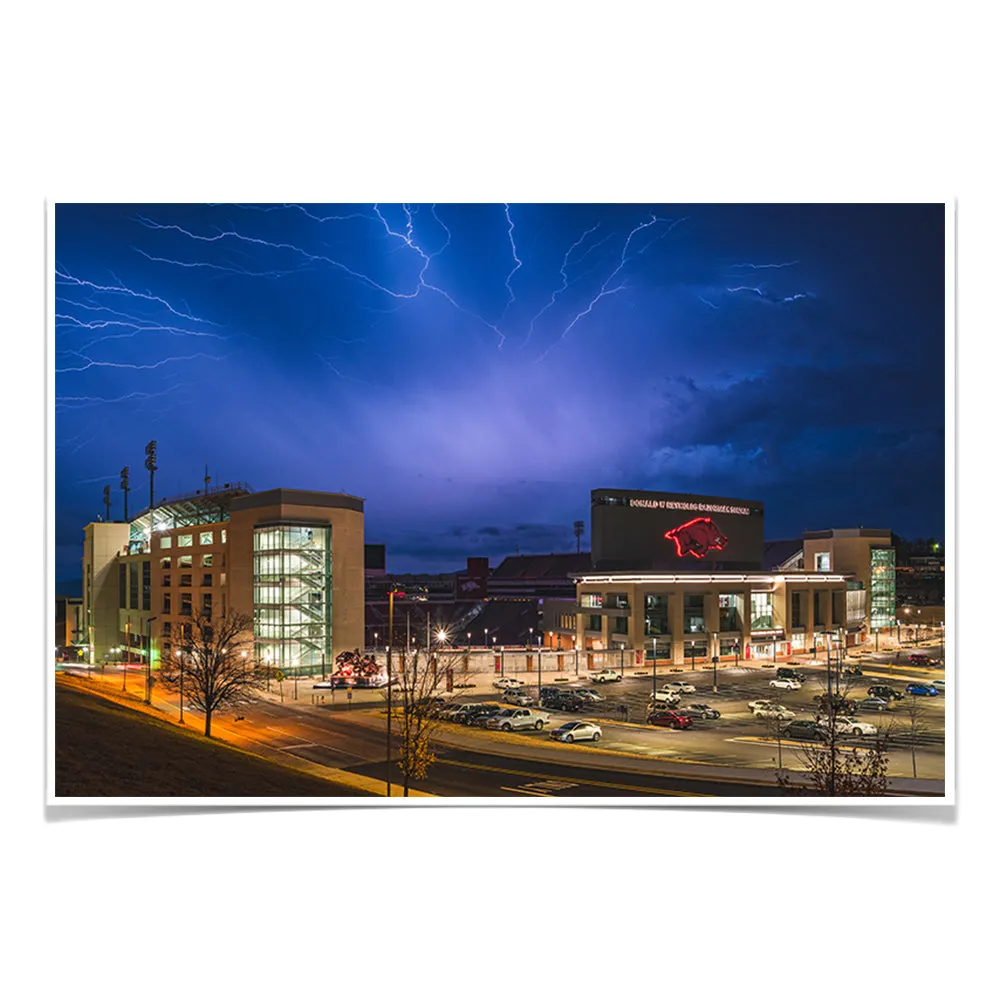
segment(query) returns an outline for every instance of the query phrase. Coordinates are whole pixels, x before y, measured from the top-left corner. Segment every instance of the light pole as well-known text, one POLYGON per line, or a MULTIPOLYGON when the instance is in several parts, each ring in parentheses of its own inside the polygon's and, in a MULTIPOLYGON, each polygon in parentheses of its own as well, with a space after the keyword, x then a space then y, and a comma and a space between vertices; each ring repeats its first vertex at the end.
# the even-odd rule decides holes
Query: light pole
POLYGON ((579 676, 579 643, 575 642, 574 646, 575 658, 575 672, 576 676, 579 676))
POLYGON ((500 646, 501 670, 501 678, 505 677, 504 676, 504 670, 505 666, 504 657, 504 653, 505 651, 504 646, 500 646))
POLYGON ((713 693, 718 693, 717 678, 717 667, 719 659, 719 654, 718 633, 713 631, 713 693))
POLYGON ((620 645, 620 672, 623 679, 624 677, 624 651, 625 645, 622 641, 619 645, 620 645))
POLYGON ((146 681, 146 691, 145 704, 151 704, 151 689, 152 685, 151 668, 151 657, 152 649, 151 634, 152 632, 151 623, 157 619, 157 616, 152 616, 147 619, 147 648, 146 681))
POLYGON ((654 696, 656 691, 656 681, 657 659, 657 639, 654 635, 652 642, 653 642, 653 665, 652 688, 654 696))
POLYGON ((541 701, 542 673, 542 656, 541 652, 542 644, 542 637, 540 633, 538 640, 538 692, 539 704, 541 701))

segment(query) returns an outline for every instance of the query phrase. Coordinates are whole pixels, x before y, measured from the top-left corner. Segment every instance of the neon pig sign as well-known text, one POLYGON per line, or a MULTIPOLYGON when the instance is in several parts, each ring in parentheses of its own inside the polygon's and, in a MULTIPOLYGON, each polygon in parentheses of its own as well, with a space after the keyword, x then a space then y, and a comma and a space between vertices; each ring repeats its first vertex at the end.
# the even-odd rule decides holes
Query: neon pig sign
POLYGON ((665 533, 664 537, 673 541, 676 547, 678 556, 683 557, 689 554, 701 560, 713 549, 722 550, 728 544, 728 539, 709 517, 700 517, 689 521, 665 533))

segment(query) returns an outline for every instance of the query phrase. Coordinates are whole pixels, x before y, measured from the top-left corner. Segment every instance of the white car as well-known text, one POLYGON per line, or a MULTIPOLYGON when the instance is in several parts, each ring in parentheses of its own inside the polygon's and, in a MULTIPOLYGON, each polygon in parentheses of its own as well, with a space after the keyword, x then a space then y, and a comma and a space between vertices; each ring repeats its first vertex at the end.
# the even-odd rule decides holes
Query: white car
POLYGON ((752 714, 757 708, 768 707, 774 704, 770 699, 757 699, 752 701, 748 702, 748 707, 752 714))
POLYGON ((791 690, 797 690, 802 687, 801 683, 797 680, 793 678, 777 678, 769 680, 769 687, 773 688, 791 690))
POLYGON ((606 699, 595 691, 596 690, 579 688, 570 688, 569 690, 589 703, 597 703, 602 702, 606 699))
POLYGON ((752 711, 755 718, 777 719, 783 721, 792 721, 795 717, 795 713, 787 709, 783 706, 775 704, 769 704, 765 705, 760 705, 752 711))
MULTIPOLYGON (((854 717, 839 717, 834 720, 834 725, 835 731, 839 734, 848 734, 856 736, 874 736, 878 734, 877 726, 854 717)), ((823 720, 820 725, 825 725, 829 720, 823 720)))
POLYGON ((650 706, 665 707, 672 707, 678 705, 681 699, 680 694, 663 690, 655 691, 651 694, 649 702, 650 706))
POLYGON ((523 687, 524 683, 521 679, 513 677, 500 677, 493 682, 493 688, 502 691, 513 689, 519 689, 523 687))
POLYGON ((600 671, 592 675, 590 679, 596 683, 602 683, 618 681, 622 680, 623 675, 619 672, 609 668, 600 671))
POLYGON ((594 723, 582 721, 578 722, 567 722, 551 732, 550 738, 569 743, 584 740, 599 741, 602 735, 601 727, 594 723))
POLYGON ((696 693, 696 688, 691 684, 684 682, 671 682, 661 686, 661 691, 672 693, 696 693))

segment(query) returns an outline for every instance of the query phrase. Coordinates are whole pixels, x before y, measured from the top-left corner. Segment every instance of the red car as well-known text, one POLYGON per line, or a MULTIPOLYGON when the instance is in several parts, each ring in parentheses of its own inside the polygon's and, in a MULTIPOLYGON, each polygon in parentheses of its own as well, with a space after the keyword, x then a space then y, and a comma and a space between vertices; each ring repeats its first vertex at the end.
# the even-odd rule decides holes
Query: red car
POLYGON ((909 654, 909 664, 925 666, 937 666, 941 662, 937 659, 933 658, 926 654, 909 654))
POLYGON ((685 729, 690 728, 692 724, 692 720, 690 716, 682 715, 672 711, 653 711, 647 717, 647 724, 669 727, 673 729, 685 729))

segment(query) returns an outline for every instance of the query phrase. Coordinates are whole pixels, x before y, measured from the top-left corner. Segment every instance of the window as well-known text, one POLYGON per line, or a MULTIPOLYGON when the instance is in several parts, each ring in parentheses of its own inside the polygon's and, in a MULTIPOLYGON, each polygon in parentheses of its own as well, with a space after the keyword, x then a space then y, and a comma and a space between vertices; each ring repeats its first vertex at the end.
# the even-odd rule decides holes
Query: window
POLYGON ((151 574, 151 564, 149 560, 142 561, 142 610, 150 610, 151 574))
POLYGON ((125 563, 119 563, 119 608, 126 608, 127 592, 127 567, 125 563))
POLYGON ((614 626, 613 631, 617 634, 627 635, 628 631, 628 617, 616 616, 614 619, 614 626))
POLYGON ((210 617, 212 613, 213 597, 211 593, 206 593, 202 595, 202 612, 210 617))
POLYGON ((171 584, 171 579, 170 574, 166 573, 162 575, 162 587, 169 587, 171 584))
POLYGON ((213 542, 213 533, 210 531, 204 531, 199 533, 199 545, 211 545, 213 542))
POLYGON ((184 555, 179 558, 178 564, 179 568, 192 568, 193 564, 193 555, 184 555))
POLYGON ((178 547, 191 547, 193 544, 193 535, 181 535, 177 536, 178 547))
POLYGON ((650 636, 658 636, 671 634, 668 616, 668 597, 664 594, 646 594, 644 599, 645 609, 645 635, 650 636))
POLYGON ((696 633, 705 631, 704 606, 704 595, 698 594, 692 595, 684 594, 684 633, 696 633))
POLYGON ((821 552, 815 554, 815 570, 819 572, 830 572, 830 552, 821 552))
POLYGON ((591 608, 602 608, 604 605, 604 595, 597 593, 582 593, 580 603, 582 607, 591 608))
POLYGON ((772 598, 771 593, 762 593, 756 592, 751 594, 751 630, 773 629, 772 598))
POLYGON ((191 615, 192 611, 192 597, 191 593, 181 593, 181 615, 191 615))
POLYGON ((171 548, 172 540, 170 536, 162 536, 160 539, 160 549, 167 549, 171 548))
POLYGON ((161 570, 169 570, 171 567, 171 562, 170 557, 163 557, 160 561, 161 570))
POLYGON ((224 573, 220 573, 219 581, 221 587, 226 585, 226 573, 222 572, 224 573))
POLYGON ((792 628, 804 628, 806 623, 803 608, 805 595, 801 592, 793 592, 791 596, 792 604, 792 628))
POLYGON ((137 563, 133 562, 129 564, 129 608, 139 610, 139 572, 140 568, 137 563))
POLYGON ((188 573, 189 574, 180 574, 180 586, 192 586, 192 574, 188 573))
POLYGON ((213 557, 212 553, 207 553, 202 555, 201 564, 204 567, 212 567, 213 563, 213 557))
POLYGON ((590 615, 588 618, 588 622, 587 629, 591 631, 602 631, 602 617, 599 615, 590 615))
POLYGON ((813 595, 813 616, 814 626, 826 623, 821 613, 821 592, 817 590, 813 595))
POLYGON ((163 637, 169 637, 171 634, 171 627, 172 623, 169 621, 165 621, 162 626, 161 633, 163 637))
POLYGON ((227 541, 227 529, 221 529, 221 541, 224 545, 227 541))
POLYGON ((608 603, 608 607, 627 610, 629 608, 628 597, 626 593, 612 593, 607 595, 608 603))
POLYGON ((171 594, 168 592, 163 594, 162 607, 162 613, 168 614, 171 613, 171 594))
POLYGON ((743 598, 741 594, 719 594, 719 601, 720 616, 719 621, 719 632, 728 632, 741 630, 743 614, 743 598))
POLYGON ((212 573, 207 573, 202 575, 202 587, 212 587, 212 573))

